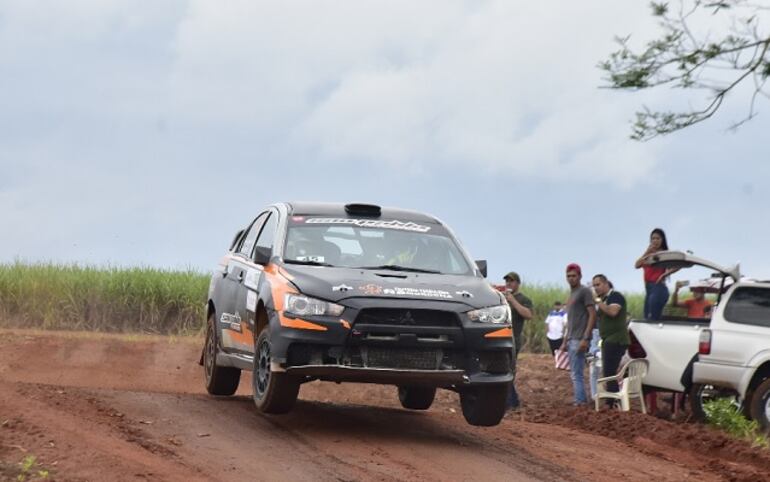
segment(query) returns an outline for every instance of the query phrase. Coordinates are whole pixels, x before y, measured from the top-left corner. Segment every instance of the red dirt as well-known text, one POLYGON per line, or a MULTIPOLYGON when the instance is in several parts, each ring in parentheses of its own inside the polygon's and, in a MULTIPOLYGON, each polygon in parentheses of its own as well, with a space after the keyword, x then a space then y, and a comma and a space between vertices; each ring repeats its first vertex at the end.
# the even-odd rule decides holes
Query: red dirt
POLYGON ((44 468, 53 480, 619 480, 769 480, 770 451, 757 449, 712 429, 692 423, 671 421, 637 413, 600 412, 568 406, 571 390, 567 373, 553 370, 549 356, 525 355, 521 358, 518 385, 524 407, 491 429, 467 426, 460 413, 457 395, 441 390, 433 407, 424 413, 400 409, 394 387, 313 382, 302 386, 297 408, 289 415, 267 416, 255 412, 245 377, 236 397, 218 398, 204 394, 201 368, 197 365, 201 340, 154 337, 97 336, 0 330, 0 480, 16 480, 22 459, 33 454, 38 462, 31 475, 44 468))

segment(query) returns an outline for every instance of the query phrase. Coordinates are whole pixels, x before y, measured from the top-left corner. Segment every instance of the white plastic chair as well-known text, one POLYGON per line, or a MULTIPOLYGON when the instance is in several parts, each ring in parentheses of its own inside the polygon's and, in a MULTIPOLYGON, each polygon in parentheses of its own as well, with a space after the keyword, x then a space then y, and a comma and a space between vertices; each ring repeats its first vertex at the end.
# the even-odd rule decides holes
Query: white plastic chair
POLYGON ((600 398, 620 400, 620 411, 630 411, 630 399, 634 397, 638 398, 640 402, 642 412, 646 414, 646 408, 642 391, 642 380, 646 376, 648 369, 648 364, 647 360, 641 359, 632 359, 623 366, 617 375, 597 379, 597 391, 595 401, 595 410, 599 411, 600 398), (607 382, 615 381, 621 384, 619 392, 611 392, 607 391, 607 382))

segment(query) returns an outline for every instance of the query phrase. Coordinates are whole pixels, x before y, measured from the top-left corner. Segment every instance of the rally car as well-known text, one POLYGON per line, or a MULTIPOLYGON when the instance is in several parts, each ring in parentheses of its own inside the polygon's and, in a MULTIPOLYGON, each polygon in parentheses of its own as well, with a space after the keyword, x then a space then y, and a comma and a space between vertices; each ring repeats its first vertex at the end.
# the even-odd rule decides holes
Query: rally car
POLYGON ((405 408, 423 410, 431 406, 438 387, 459 392, 463 416, 471 425, 496 426, 505 413, 508 392, 513 378, 513 345, 510 310, 501 294, 485 281, 486 261, 473 262, 447 226, 431 215, 367 204, 289 203, 272 204, 236 235, 212 276, 208 294, 206 339, 201 358, 208 393, 223 396, 236 393, 242 370, 251 371, 253 399, 260 412, 285 413, 293 408, 301 383, 316 380, 397 385, 400 402, 405 408))

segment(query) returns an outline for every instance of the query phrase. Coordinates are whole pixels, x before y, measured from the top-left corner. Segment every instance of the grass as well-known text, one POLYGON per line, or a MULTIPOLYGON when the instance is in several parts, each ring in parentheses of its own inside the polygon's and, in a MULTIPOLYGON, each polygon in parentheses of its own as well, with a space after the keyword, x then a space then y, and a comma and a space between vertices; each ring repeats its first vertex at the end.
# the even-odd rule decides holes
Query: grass
MULTIPOLYGON (((49 263, 35 264, 17 262, 9 264, 0 264, 0 328, 18 328, 50 330, 75 330, 93 332, 158 334, 165 335, 185 335, 198 334, 202 331, 205 315, 204 307, 210 275, 191 270, 177 271, 148 268, 124 268, 53 264, 49 263)), ((552 285, 526 285, 521 289, 534 303, 535 318, 525 324, 523 346, 523 351, 547 353, 548 349, 544 320, 556 300, 566 301, 568 294, 567 287, 552 285)), ((630 313, 637 318, 642 314, 643 295, 626 294, 630 313)))
POLYGON ((102 332, 172 334, 185 335, 199 332, 205 315, 204 308, 209 279, 208 275, 193 271, 174 271, 151 268, 121 268, 50 264, 29 264, 18 262, 0 265, 0 326, 8 328, 14 327, 68 330, 81 330, 102 332))
POLYGON ((745 418, 738 407, 734 404, 732 400, 724 398, 718 399, 709 401, 704 404, 704 409, 709 424, 721 429, 735 437, 747 440, 754 446, 766 448, 770 448, 770 443, 766 437, 760 433, 758 422, 745 418))

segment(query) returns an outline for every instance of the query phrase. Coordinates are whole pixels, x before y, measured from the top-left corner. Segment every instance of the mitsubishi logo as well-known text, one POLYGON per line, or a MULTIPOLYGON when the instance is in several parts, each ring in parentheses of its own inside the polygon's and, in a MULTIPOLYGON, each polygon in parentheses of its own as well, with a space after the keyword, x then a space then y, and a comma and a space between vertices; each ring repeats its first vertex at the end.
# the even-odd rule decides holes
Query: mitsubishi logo
POLYGON ((415 325, 416 321, 413 317, 410 311, 407 311, 399 320, 401 324, 406 325, 415 325))

